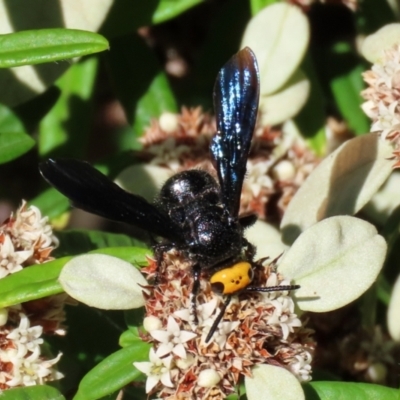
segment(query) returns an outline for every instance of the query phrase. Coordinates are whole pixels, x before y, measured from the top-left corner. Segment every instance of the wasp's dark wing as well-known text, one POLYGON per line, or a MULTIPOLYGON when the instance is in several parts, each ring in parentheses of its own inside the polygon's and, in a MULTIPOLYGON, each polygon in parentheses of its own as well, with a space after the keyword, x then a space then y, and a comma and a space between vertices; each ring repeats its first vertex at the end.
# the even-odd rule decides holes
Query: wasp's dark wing
POLYGON ((217 133, 212 140, 211 151, 218 175, 222 196, 222 202, 232 216, 236 217, 239 211, 241 190, 246 169, 247 160, 257 115, 259 96, 259 75, 257 62, 254 53, 248 48, 244 48, 231 58, 220 71, 217 77, 214 89, 214 105, 217 121, 217 133))
POLYGON ((127 223, 139 227, 149 232, 173 241, 181 241, 179 230, 170 219, 142 197, 126 192, 87 162, 70 159, 50 159, 41 164, 39 168, 42 175, 46 181, 71 200, 72 205, 89 212, 112 220, 127 223))

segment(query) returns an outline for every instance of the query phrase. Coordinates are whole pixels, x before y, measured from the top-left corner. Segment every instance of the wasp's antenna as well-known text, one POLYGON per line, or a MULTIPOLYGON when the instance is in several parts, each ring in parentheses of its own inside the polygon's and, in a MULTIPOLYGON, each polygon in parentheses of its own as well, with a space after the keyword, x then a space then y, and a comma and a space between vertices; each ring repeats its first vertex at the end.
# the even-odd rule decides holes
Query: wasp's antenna
POLYGON ((261 287, 253 287, 249 286, 244 289, 245 292, 269 292, 284 291, 288 291, 295 290, 300 288, 300 285, 280 285, 282 286, 277 285, 279 286, 261 287))

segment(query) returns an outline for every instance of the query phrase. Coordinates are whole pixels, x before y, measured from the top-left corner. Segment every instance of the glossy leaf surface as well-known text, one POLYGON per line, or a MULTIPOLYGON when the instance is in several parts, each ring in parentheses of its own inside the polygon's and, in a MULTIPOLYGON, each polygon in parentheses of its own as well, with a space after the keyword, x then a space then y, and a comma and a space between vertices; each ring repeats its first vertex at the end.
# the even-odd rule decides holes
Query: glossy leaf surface
POLYGON ((41 30, 23 31, 4 35, 0 35, 0 68, 7 68, 25 65, 30 65, 69 59, 99 52, 108 49, 108 41, 102 36, 92 32, 69 29, 43 29, 41 30))

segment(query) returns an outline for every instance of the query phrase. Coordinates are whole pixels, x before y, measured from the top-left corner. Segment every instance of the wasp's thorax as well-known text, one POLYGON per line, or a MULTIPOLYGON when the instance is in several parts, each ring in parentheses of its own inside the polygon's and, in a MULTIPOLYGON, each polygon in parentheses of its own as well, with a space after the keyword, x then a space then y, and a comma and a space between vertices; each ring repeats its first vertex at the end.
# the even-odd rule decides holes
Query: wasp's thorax
POLYGON ((238 250, 244 246, 243 229, 237 219, 232 218, 220 204, 220 189, 214 178, 207 171, 195 170, 190 170, 176 174, 165 183, 160 193, 159 203, 172 220, 179 226, 183 233, 185 242, 181 244, 188 250, 188 255, 194 262, 198 262, 202 268, 209 269, 238 256, 238 250))

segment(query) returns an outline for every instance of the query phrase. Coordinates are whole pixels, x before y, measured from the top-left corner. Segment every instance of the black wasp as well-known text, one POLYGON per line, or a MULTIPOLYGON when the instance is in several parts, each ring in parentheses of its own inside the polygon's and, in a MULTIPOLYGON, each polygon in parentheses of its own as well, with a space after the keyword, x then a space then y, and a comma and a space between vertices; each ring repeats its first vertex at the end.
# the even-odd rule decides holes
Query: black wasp
POLYGON ((213 290, 228 297, 208 334, 206 342, 210 340, 224 314, 232 295, 251 291, 266 292, 295 289, 299 286, 251 287, 253 277, 255 248, 244 237, 244 230, 253 224, 257 218, 255 214, 239 216, 241 190, 246 170, 246 166, 257 115, 259 96, 259 71, 254 53, 248 48, 244 48, 232 57, 221 69, 217 77, 213 94, 217 125, 217 132, 210 145, 211 154, 218 176, 218 184, 208 172, 200 170, 190 170, 178 173, 165 182, 156 201, 152 205, 141 197, 123 190, 86 162, 68 159, 48 160, 40 165, 41 174, 53 186, 71 200, 73 206, 109 219, 134 225, 164 239, 153 246, 158 262, 162 261, 164 252, 175 247, 191 263, 193 276, 192 305, 196 321, 196 296, 199 290, 201 275, 210 279, 213 290))

